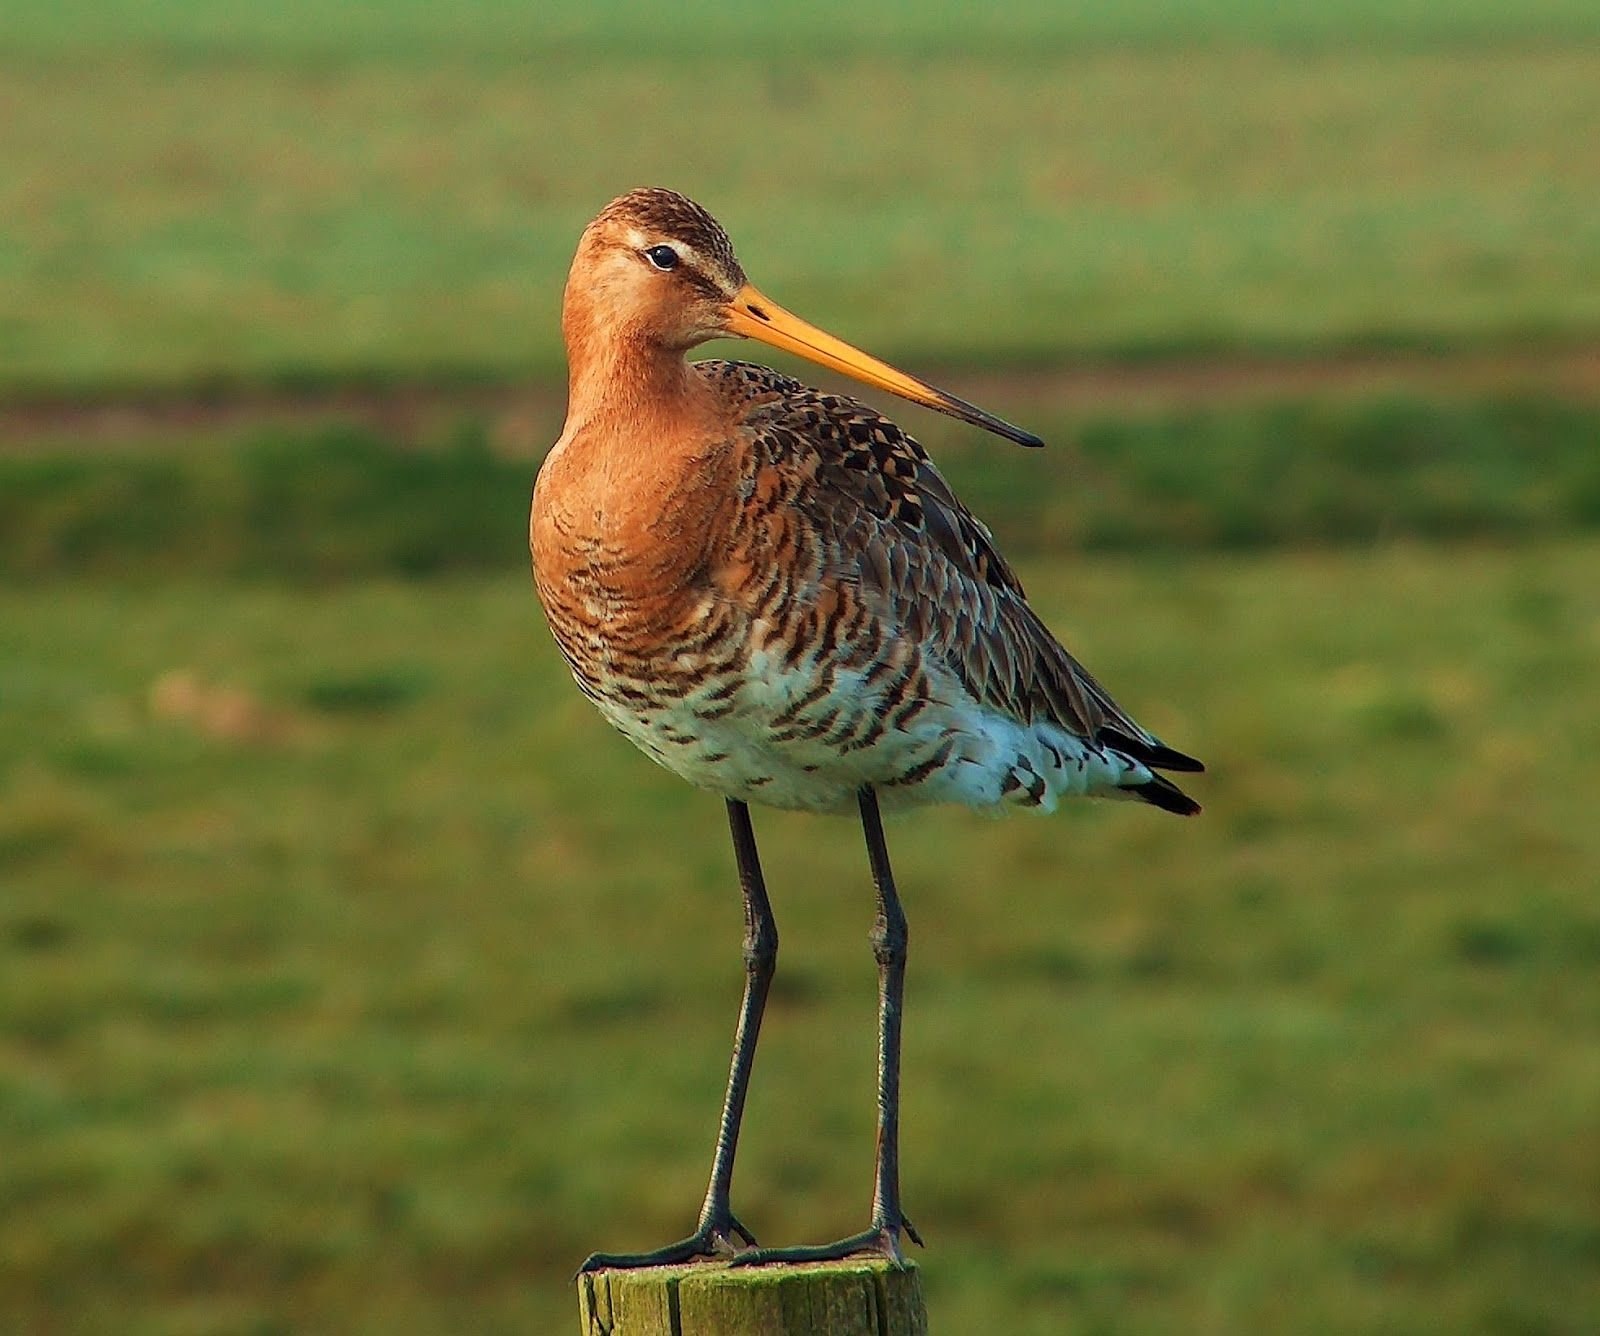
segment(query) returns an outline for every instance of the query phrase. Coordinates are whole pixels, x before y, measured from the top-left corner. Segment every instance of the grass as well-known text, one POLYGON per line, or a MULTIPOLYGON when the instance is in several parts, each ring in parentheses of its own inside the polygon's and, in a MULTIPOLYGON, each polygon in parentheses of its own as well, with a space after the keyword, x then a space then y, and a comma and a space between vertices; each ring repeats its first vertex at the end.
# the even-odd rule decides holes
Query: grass
POLYGON ((1266 0, 1130 0, 1111 8, 1085 0, 1020 0, 1001 11, 978 11, 958 0, 825 0, 800 8, 760 11, 730 0, 707 0, 666 11, 658 0, 554 0, 533 11, 513 0, 471 0, 444 10, 420 0, 362 0, 331 7, 322 0, 290 0, 268 9, 233 0, 201 5, 192 0, 12 0, 11 48, 32 55, 147 49, 190 56, 245 52, 286 59, 343 58, 370 52, 432 60, 440 54, 515 61, 555 50, 593 55, 637 55, 643 50, 679 56, 699 51, 793 58, 797 48, 867 48, 880 52, 964 49, 1019 54, 1100 47, 1255 43, 1309 49, 1421 43, 1436 45, 1533 44, 1580 40, 1600 33, 1600 21, 1585 0, 1533 0, 1512 10, 1491 0, 1347 0, 1321 7, 1273 5, 1266 0))
POLYGON ((199 6, 168 3, 95 7, 21 5, 0 66, 8 161, 0 186, 0 394, 106 392, 129 387, 558 375, 557 298, 578 229, 606 198, 633 184, 665 181, 703 197, 728 223, 755 278, 779 298, 868 346, 917 362, 1045 363, 1085 356, 1594 340, 1600 333, 1600 68, 1592 6, 1553 0, 1537 6, 1342 3, 1317 9, 1220 0, 1202 8, 1025 5, 981 25, 947 5, 927 15, 889 5, 846 6, 758 20, 713 8, 543 6, 538 29, 524 6, 199 6))
MULTIPOLYGON (((736 899, 718 804, 650 766, 604 727, 565 679, 522 577, 288 588, 184 580, 0 590, 0 1309, 21 1329, 59 1332, 560 1331, 572 1323, 569 1270, 589 1248, 646 1246, 683 1231, 701 1192, 738 984, 736 899)), ((1600 958, 1591 765, 1600 740, 1600 546, 1589 540, 1522 547, 1027 564, 1036 603, 1143 720, 1212 763, 1192 823, 1120 806, 994 823, 943 812, 900 820, 889 832, 913 927, 904 1144, 909 1208, 931 1245, 924 1273, 940 1329, 986 1330, 1003 1293, 1014 1331, 1585 1330, 1600 1301, 1600 1166, 1593 1149, 1600 958)), ((813 1240, 861 1225, 871 1151, 869 887, 850 825, 761 813, 757 825, 785 938, 779 985, 757 1077, 735 1203, 765 1239, 813 1240)))

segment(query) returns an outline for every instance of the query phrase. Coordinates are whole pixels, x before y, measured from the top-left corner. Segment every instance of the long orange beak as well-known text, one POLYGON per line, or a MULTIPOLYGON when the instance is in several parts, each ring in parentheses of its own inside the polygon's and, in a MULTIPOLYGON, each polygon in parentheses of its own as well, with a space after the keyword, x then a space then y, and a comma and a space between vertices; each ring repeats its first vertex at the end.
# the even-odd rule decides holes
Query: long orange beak
POLYGON ((1038 447, 1044 442, 1038 437, 899 370, 838 339, 771 302, 750 284, 744 285, 725 309, 728 333, 757 340, 969 423, 1025 446, 1038 447))

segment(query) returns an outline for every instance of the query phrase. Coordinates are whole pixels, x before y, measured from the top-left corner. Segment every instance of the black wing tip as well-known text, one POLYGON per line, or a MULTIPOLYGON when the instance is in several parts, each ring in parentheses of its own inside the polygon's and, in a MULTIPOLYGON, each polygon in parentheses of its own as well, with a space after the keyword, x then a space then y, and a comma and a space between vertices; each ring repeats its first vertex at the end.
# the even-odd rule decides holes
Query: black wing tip
POLYGON ((1159 769, 1182 773, 1204 773, 1206 769, 1205 764, 1198 759, 1165 746, 1161 745, 1150 749, 1150 755, 1145 760, 1147 764, 1159 769))
POLYGON ((1099 733, 1100 740, 1122 753, 1152 769, 1189 773, 1202 773, 1206 769, 1202 761, 1158 742, 1145 742, 1115 728, 1105 727, 1099 733))
POLYGON ((1158 776, 1147 782, 1129 787, 1128 791, 1146 802, 1163 810, 1181 816, 1194 816, 1203 810, 1198 803, 1169 781, 1158 776))

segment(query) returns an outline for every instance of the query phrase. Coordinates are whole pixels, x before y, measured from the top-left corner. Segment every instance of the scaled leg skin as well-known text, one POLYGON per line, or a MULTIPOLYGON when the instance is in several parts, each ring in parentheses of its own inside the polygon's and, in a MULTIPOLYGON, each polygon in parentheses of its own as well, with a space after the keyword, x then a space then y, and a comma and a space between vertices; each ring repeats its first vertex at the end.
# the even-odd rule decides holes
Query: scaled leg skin
POLYGON ((738 1137, 764 1009, 775 968, 778 944, 777 928, 765 888, 747 805, 730 799, 727 806, 744 904, 745 923, 744 954, 746 977, 710 1181, 695 1232, 685 1239, 650 1252, 637 1254, 593 1254, 583 1262, 580 1272, 665 1265, 730 1256, 739 1244, 754 1248, 756 1240, 732 1213, 730 1203, 731 1184, 738 1137))
POLYGON ((866 786, 859 793, 859 805, 877 898, 877 913, 871 938, 879 973, 879 1045, 877 1146, 872 1217, 868 1230, 827 1245, 744 1250, 733 1259, 735 1265, 834 1260, 863 1255, 878 1255, 901 1267, 905 1265, 900 1246, 901 1232, 920 1246, 922 1241, 903 1213, 900 1204, 898 1150, 901 1023, 908 936, 906 921, 894 885, 875 792, 866 786))

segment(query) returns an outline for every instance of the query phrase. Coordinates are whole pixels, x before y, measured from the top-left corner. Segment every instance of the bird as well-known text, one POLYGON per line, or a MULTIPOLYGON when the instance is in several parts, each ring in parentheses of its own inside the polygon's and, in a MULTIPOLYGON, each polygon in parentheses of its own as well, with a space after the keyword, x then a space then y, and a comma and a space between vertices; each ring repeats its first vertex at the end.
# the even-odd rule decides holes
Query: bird
POLYGON ((1028 447, 1040 438, 843 342, 777 305, 749 282, 724 228, 687 195, 657 187, 631 190, 608 203, 582 232, 564 289, 561 318, 569 371, 567 418, 533 485, 529 533, 534 583, 554 640, 580 691, 643 753, 725 804, 744 909, 744 986, 708 1187, 692 1234, 646 1253, 592 1253, 582 1271, 723 1259, 739 1266, 877 1256, 905 1266, 902 1239, 922 1244, 902 1207, 899 1168, 900 1045, 908 932, 883 833, 881 811, 944 803, 983 809, 1053 809, 1061 798, 1101 796, 1136 800, 1184 816, 1200 807, 1162 773, 1205 768, 1136 723, 1043 624, 988 528, 963 505, 919 442, 864 401, 816 389, 760 363, 687 359, 687 352, 717 337, 756 340, 1028 447), (877 1142, 868 1228, 830 1243, 764 1249, 731 1209, 732 1172, 760 1026, 777 959, 778 934, 752 830, 751 804, 860 818, 876 903, 870 938, 878 974, 877 1142))

